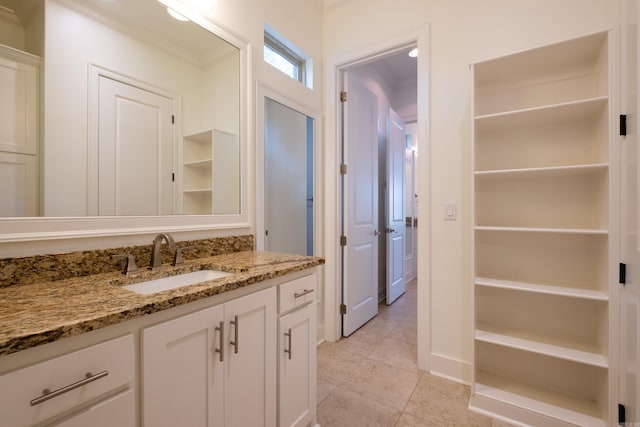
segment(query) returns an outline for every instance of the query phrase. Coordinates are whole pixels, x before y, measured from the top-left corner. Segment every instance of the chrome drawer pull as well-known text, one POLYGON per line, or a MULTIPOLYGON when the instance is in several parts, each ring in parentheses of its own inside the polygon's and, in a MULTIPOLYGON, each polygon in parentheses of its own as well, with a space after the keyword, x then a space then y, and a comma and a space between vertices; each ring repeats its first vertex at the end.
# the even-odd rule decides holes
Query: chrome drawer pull
POLYGON ((288 337, 288 349, 285 348, 283 352, 288 353, 288 359, 291 360, 292 356, 292 332, 290 327, 288 330, 288 332, 285 332, 284 335, 288 337))
POLYGON ((294 293, 294 298, 299 298, 313 292, 315 290, 313 289, 304 289, 304 291, 300 293, 294 293))
POLYGON ((220 348, 215 348, 215 352, 219 353, 219 361, 223 363, 223 359, 224 335, 224 321, 220 321, 218 327, 215 327, 215 331, 219 331, 219 342, 220 348))
POLYGON ((229 322, 234 325, 234 341, 230 341, 230 344, 234 346, 234 353, 236 354, 238 353, 239 341, 239 322, 238 317, 239 316, 235 315, 233 320, 229 322))
POLYGON ((86 373, 86 378, 85 378, 74 383, 53 391, 50 391, 47 387, 42 391, 43 395, 30 401, 30 406, 34 406, 82 386, 107 376, 109 372, 105 370, 93 376, 90 372, 86 373))

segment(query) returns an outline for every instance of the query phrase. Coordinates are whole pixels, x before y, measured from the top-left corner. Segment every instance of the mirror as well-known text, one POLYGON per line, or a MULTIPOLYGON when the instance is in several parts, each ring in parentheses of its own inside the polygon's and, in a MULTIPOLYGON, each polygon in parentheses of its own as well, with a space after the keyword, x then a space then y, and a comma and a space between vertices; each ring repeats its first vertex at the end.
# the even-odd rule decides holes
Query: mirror
POLYGON ((0 51, 0 87, 21 79, 12 99, 0 107, 16 109, 15 120, 0 121, 0 194, 4 201, 0 213, 2 217, 22 217, 169 216, 181 214, 212 215, 236 215, 241 213, 242 148, 240 131, 241 87, 241 58, 239 49, 194 22, 174 19, 167 12, 167 7, 156 0, 0 0, 0 5, 15 11, 12 26, 0 32, 0 43, 10 47, 0 51), (19 71, 9 76, 1 70, 22 70, 34 59, 29 55, 21 55, 19 51, 27 51, 41 57, 39 66, 35 62, 36 77, 19 71), (38 129, 37 133, 23 131, 28 127, 38 129), (28 64, 3 67, 23 61, 28 64))

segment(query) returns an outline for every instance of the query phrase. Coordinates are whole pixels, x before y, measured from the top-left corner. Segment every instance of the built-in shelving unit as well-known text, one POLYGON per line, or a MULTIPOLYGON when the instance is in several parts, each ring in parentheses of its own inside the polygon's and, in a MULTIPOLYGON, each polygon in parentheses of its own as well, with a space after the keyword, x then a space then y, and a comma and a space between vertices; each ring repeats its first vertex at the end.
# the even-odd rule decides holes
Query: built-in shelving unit
POLYGON ((182 193, 183 201, 183 213, 207 215, 214 214, 230 214, 239 212, 239 147, 236 135, 218 130, 208 130, 203 132, 183 137, 183 189, 182 193))
POLYGON ((609 350, 610 298, 611 199, 610 130, 610 37, 608 33, 600 33, 480 63, 473 65, 474 91, 474 196, 474 375, 471 408, 528 424, 598 426, 608 425, 611 419, 609 350))

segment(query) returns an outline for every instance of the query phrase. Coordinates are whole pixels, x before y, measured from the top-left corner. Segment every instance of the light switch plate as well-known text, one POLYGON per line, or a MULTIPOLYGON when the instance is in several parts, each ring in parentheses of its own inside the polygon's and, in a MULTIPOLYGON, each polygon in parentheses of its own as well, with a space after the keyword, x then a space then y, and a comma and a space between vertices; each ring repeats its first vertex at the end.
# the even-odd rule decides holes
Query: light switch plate
POLYGON ((444 215, 444 219, 447 220, 456 220, 456 203, 447 203, 445 204, 444 215))

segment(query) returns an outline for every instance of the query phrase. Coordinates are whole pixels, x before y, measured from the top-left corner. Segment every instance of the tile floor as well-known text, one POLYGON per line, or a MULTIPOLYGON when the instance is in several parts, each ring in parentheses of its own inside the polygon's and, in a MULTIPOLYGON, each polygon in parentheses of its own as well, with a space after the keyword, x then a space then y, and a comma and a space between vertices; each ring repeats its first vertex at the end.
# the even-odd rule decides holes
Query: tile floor
POLYGON ((364 426, 507 426, 501 422, 469 411, 467 407, 470 390, 467 386, 433 376, 417 367, 417 337, 416 280, 408 283, 406 293, 390 306, 380 305, 378 315, 349 337, 336 343, 324 342, 318 348, 318 422, 322 427, 341 426, 349 427, 364 426))

